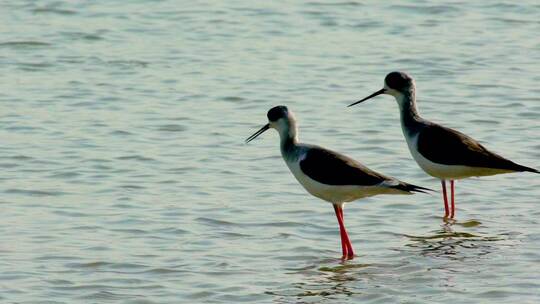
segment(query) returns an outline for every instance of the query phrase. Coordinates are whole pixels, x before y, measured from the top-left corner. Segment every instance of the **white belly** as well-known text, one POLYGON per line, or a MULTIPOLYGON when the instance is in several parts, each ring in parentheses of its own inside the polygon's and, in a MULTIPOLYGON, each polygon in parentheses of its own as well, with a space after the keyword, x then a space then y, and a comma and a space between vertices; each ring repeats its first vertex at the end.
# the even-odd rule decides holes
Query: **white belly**
POLYGON ((298 160, 293 162, 286 162, 290 170, 301 185, 312 195, 331 203, 339 203, 350 202, 355 200, 380 194, 410 194, 407 192, 386 187, 384 185, 365 186, 349 185, 328 185, 315 181, 301 171, 298 160))
POLYGON ((513 171, 498 169, 466 166, 460 165, 446 165, 433 162, 427 159, 418 152, 417 139, 418 141, 418 134, 411 136, 407 136, 405 133, 405 137, 410 151, 414 159, 423 170, 430 175, 443 180, 453 180, 466 178, 476 176, 486 176, 504 173, 508 173, 513 171))

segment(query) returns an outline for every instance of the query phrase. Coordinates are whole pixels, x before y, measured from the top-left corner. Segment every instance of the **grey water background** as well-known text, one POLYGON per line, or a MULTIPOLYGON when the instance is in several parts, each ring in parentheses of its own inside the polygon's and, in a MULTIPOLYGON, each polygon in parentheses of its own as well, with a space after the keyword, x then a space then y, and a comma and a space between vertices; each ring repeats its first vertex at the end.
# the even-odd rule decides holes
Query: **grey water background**
POLYGON ((496 152, 525 165, 540 168, 540 40, 540 4, 536 1, 178 1, 0 1, 0 218, 0 303, 540 303, 540 177, 533 174, 511 174, 457 182, 457 222, 444 223, 441 195, 379 196, 346 205, 345 220, 358 256, 353 261, 341 261, 338 226, 331 206, 307 194, 296 182, 280 158, 276 132, 268 132, 247 146, 242 141, 266 122, 266 110, 282 103, 297 114, 302 141, 320 144, 352 156, 373 169, 413 183, 439 190, 439 182, 423 173, 412 160, 400 130, 397 106, 390 96, 382 96, 351 109, 344 106, 381 88, 384 75, 393 70, 406 70, 417 79, 420 111, 425 117, 470 134, 496 152))

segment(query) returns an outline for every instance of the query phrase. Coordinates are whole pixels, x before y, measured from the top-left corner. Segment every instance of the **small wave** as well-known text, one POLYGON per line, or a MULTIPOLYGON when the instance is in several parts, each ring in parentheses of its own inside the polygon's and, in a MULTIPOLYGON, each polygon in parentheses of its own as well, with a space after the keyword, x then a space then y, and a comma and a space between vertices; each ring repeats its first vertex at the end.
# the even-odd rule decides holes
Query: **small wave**
POLYGON ((21 63, 17 63, 16 66, 24 70, 30 71, 34 71, 49 68, 54 66, 54 65, 50 63, 42 62, 38 62, 34 63, 30 62, 19 62, 21 63))
POLYGON ((225 101, 231 101, 235 102, 244 101, 245 99, 241 97, 233 96, 228 96, 223 98, 221 98, 225 101))
POLYGON ((36 259, 40 261, 59 260, 59 261, 76 260, 77 258, 72 256, 56 255, 45 255, 37 258, 36 259))
POLYGON ((146 189, 146 187, 137 185, 127 184, 129 185, 121 185, 120 188, 127 189, 127 190, 131 190, 146 189))
POLYGON ((187 127, 182 125, 176 124, 166 124, 168 125, 163 125, 158 128, 159 131, 174 132, 182 132, 187 130, 187 127))
MULTIPOLYGON (((505 245, 510 238, 503 235, 492 236, 488 236, 466 232, 458 231, 454 231, 450 226, 445 226, 443 229, 424 236, 402 235, 410 239, 411 243, 407 244, 406 247, 413 248, 420 251, 422 255, 440 258, 446 258, 455 260, 470 259, 477 259, 496 251, 498 247, 505 245)), ((473 220, 459 224, 453 222, 452 225, 459 225, 467 228, 479 226, 480 222, 473 220)))
POLYGON ((118 157, 115 159, 122 160, 132 160, 144 162, 151 162, 155 161, 155 159, 147 157, 145 157, 138 155, 127 155, 129 156, 124 156, 118 157))
POLYGON ((423 241, 443 239, 456 238, 467 238, 469 239, 480 238, 483 240, 498 240, 498 238, 494 238, 484 237, 470 233, 466 232, 445 231, 441 231, 431 235, 421 236, 416 236, 404 234, 402 235, 414 241, 423 241))
POLYGON ((11 163, 1 163, 0 166, 0 168, 6 168, 6 169, 18 167, 20 166, 19 164, 11 163))
POLYGON ((143 269, 148 267, 145 265, 130 263, 114 263, 102 261, 94 261, 96 262, 78 263, 69 263, 64 266, 68 268, 83 269, 87 268, 94 269, 105 268, 111 270, 128 270, 143 269))
POLYGON ((189 272, 185 270, 166 268, 154 268, 152 269, 146 270, 142 273, 149 274, 171 274, 182 273, 189 272))
POLYGON ((365 268, 368 267, 372 266, 372 264, 356 264, 352 263, 354 264, 348 264, 340 265, 332 267, 324 266, 319 268, 318 270, 324 272, 340 273, 344 273, 348 272, 353 269, 365 268))
POLYGON ((183 229, 177 228, 163 228, 165 229, 160 229, 156 231, 157 233, 162 234, 162 233, 165 234, 180 235, 184 235, 189 233, 189 231, 183 229))
POLYGON ((346 1, 342 2, 337 2, 333 3, 325 2, 310 2, 306 3, 307 5, 316 6, 363 6, 364 4, 360 2, 352 1, 346 1))
POLYGON ((22 155, 15 155, 17 156, 8 157, 11 159, 18 160, 22 160, 26 161, 28 160, 32 160, 33 158, 28 156, 22 155))
POLYGON ((77 11, 66 9, 62 9, 49 7, 45 7, 43 8, 37 8, 32 10, 33 13, 40 14, 50 14, 69 15, 73 15, 77 14, 77 11))
POLYGON ((109 133, 110 135, 119 136, 129 136, 134 134, 132 133, 127 131, 121 130, 117 130, 113 131, 109 133))
POLYGON ((118 66, 131 67, 147 67, 149 64, 149 62, 142 61, 138 60, 110 60, 112 61, 107 61, 106 64, 114 65, 118 66))
POLYGON ((197 170, 197 168, 196 167, 186 166, 187 167, 182 167, 167 169, 168 172, 176 173, 187 172, 195 170, 197 170))
POLYGON ((25 189, 11 188, 13 189, 8 189, 4 192, 10 194, 18 194, 32 196, 38 196, 42 197, 49 196, 59 196, 67 194, 67 193, 61 191, 57 191, 37 190, 31 190, 25 189))
POLYGON ((69 263, 65 265, 66 267, 71 268, 98 268, 105 267, 111 264, 111 263, 100 261, 95 261, 97 262, 79 263, 69 263))
POLYGON ((40 47, 51 46, 51 44, 49 43, 37 41, 9 41, 7 42, 0 42, 0 47, 24 48, 35 47, 40 47))
POLYGON ((81 174, 77 172, 61 172, 63 173, 58 173, 48 176, 48 178, 59 179, 71 179, 80 176, 81 174))
POLYGON ((209 218, 204 217, 200 217, 195 220, 202 222, 212 225, 217 226, 233 226, 238 224, 230 222, 227 221, 209 218))
POLYGON ((97 292, 81 296, 80 295, 80 299, 97 300, 117 300, 135 297, 132 295, 124 295, 102 290, 102 291, 97 292))
POLYGON ((149 232, 141 229, 111 229, 111 231, 116 232, 129 234, 133 234, 138 235, 146 234, 149 232))
POLYGON ((85 213, 79 212, 70 211, 62 210, 57 210, 53 213, 60 215, 70 217, 87 217, 91 215, 85 213))
POLYGON ((67 33, 63 33, 63 35, 68 37, 72 39, 88 40, 89 41, 103 40, 104 39, 100 36, 95 34, 90 34, 82 32, 65 32, 67 33))
POLYGON ((393 5, 392 8, 400 10, 419 14, 434 15, 442 14, 459 12, 461 10, 453 6, 445 5, 434 5, 430 6, 412 5, 393 5))

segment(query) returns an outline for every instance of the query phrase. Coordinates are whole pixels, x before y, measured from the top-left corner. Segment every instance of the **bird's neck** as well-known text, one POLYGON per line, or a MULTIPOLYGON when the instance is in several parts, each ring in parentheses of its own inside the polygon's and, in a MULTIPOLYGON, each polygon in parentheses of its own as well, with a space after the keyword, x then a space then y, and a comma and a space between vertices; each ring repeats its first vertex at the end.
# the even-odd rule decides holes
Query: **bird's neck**
POLYGON ((291 121, 286 129, 285 127, 279 132, 280 136, 280 146, 283 157, 287 160, 291 159, 296 157, 296 153, 298 143, 297 128, 295 122, 291 121))
POLYGON ((400 108, 401 123, 402 125, 403 131, 407 133, 406 136, 411 135, 417 132, 422 124, 421 123, 422 120, 418 112, 416 105, 416 99, 414 90, 409 91, 396 97, 398 103, 400 108))

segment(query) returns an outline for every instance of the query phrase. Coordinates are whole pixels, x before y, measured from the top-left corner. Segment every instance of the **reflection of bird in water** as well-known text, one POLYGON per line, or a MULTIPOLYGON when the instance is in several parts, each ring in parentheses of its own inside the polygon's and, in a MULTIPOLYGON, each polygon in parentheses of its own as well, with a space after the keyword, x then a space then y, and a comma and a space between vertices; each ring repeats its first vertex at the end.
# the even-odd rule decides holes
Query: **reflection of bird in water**
POLYGON ((504 238, 497 236, 484 236, 466 232, 462 232, 454 230, 453 226, 457 225, 463 227, 475 227, 482 223, 472 220, 463 223, 447 222, 438 230, 434 231, 430 234, 424 236, 404 235, 413 242, 405 246, 420 249, 422 254, 430 256, 443 257, 454 259, 462 259, 472 255, 467 252, 461 252, 460 249, 476 249, 474 256, 478 257, 492 252, 492 242, 504 240, 504 238))
MULTIPOLYGON (((370 264, 356 264, 349 261, 343 261, 339 266, 326 266, 320 267, 320 263, 325 263, 325 261, 318 261, 311 266, 309 270, 304 267, 293 273, 296 274, 300 273, 306 275, 305 279, 301 282, 288 285, 285 289, 278 291, 267 291, 266 294, 276 296, 275 303, 290 303, 293 298, 295 303, 313 303, 317 298, 337 300, 340 297, 349 297, 356 294, 361 294, 360 287, 356 281, 361 279, 365 279, 366 274, 360 273, 361 269, 371 266, 370 264)), ((331 263, 335 262, 332 259, 331 263)))

